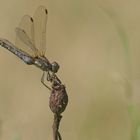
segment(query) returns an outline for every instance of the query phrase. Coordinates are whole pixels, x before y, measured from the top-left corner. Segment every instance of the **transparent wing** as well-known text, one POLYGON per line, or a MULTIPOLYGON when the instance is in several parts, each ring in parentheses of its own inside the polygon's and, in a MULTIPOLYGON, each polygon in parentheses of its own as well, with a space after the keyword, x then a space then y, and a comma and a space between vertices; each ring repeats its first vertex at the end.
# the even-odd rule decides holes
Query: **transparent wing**
POLYGON ((16 47, 20 48, 23 51, 27 53, 32 56, 37 56, 38 52, 38 49, 35 47, 34 42, 34 22, 32 18, 30 16, 26 15, 22 18, 22 19, 19 25, 15 30, 16 34, 16 47))
POLYGON ((34 35, 35 39, 35 45, 38 49, 41 54, 39 55, 45 55, 46 47, 46 30, 47 18, 48 14, 47 10, 44 6, 40 6, 36 11, 33 17, 34 21, 34 25, 35 37, 34 35))

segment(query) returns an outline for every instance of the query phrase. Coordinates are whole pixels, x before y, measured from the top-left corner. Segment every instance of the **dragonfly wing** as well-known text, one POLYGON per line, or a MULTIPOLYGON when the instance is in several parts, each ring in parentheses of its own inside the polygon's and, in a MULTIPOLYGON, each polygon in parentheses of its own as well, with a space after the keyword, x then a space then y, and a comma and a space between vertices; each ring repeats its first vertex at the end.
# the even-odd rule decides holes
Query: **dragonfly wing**
POLYGON ((36 11, 33 17, 34 21, 34 25, 35 37, 34 35, 35 39, 35 45, 38 49, 41 54, 39 55, 45 55, 46 47, 46 30, 47 18, 48 14, 47 10, 44 6, 40 6, 36 11))
POLYGON ((30 16, 26 15, 22 18, 22 19, 19 25, 15 30, 16 34, 16 47, 20 48, 23 51, 31 55, 32 56, 36 56, 38 52, 38 49, 35 47, 34 42, 34 24, 33 20, 30 16))

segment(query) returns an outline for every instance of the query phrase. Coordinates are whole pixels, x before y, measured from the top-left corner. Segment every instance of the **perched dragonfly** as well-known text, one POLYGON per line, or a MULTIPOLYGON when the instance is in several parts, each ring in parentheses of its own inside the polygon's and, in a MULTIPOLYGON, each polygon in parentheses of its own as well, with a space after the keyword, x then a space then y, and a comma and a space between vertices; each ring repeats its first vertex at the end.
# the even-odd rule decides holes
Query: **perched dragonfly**
POLYGON ((44 6, 40 6, 35 13, 33 17, 26 15, 23 17, 18 27, 15 29, 16 33, 16 41, 15 45, 5 39, 0 39, 0 45, 8 50, 14 54, 19 58, 29 65, 34 65, 43 70, 43 74, 41 80, 41 81, 45 87, 46 86, 51 92, 49 104, 51 110, 54 114, 53 133, 53 139, 56 140, 62 140, 61 136, 58 130, 59 128, 60 122, 62 117, 61 114, 65 109, 68 103, 68 97, 65 86, 61 83, 61 81, 57 76, 56 74, 59 68, 59 63, 55 62, 50 63, 48 59, 45 57, 46 45, 46 26, 48 13, 46 8, 44 6), (45 81, 45 74, 47 74, 47 81, 51 82, 51 87, 45 84, 44 79, 45 81))
MULTIPOLYGON (((46 45, 46 28, 48 12, 46 8, 44 6, 40 6, 36 11, 32 18, 30 15, 25 15, 21 20, 18 27, 15 29, 16 35, 16 42, 14 46, 10 41, 3 39, 0 40, 1 47, 2 46, 7 49, 13 53, 18 57, 23 60, 26 64, 30 65, 34 65, 38 67, 42 70, 43 70, 43 74, 41 80, 41 81, 48 89, 53 90, 48 86, 46 85, 44 81, 45 73, 47 73, 47 80, 52 82, 52 78, 57 76, 55 76, 55 74, 58 70, 59 68, 59 64, 56 62, 54 62, 50 63, 48 59, 45 57, 46 45)), ((60 83, 61 85, 61 81, 57 80, 59 85, 60 83)))

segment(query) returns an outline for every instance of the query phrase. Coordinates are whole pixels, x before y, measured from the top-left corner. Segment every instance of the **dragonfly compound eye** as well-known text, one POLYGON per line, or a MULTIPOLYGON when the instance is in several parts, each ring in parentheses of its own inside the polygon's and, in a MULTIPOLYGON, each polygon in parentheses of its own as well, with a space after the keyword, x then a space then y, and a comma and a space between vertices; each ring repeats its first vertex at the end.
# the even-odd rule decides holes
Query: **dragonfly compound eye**
POLYGON ((57 62, 53 62, 52 65, 52 72, 56 73, 59 69, 60 66, 59 65, 57 62))

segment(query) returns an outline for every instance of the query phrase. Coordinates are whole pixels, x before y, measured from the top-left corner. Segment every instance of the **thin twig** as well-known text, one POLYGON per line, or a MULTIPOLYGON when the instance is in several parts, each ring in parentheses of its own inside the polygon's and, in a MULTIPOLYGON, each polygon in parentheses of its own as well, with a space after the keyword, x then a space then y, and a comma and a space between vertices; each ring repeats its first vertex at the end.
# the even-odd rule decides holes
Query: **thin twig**
POLYGON ((54 118, 53 129, 53 140, 62 140, 62 138, 58 130, 59 130, 59 127, 62 116, 60 115, 54 114, 54 118))

